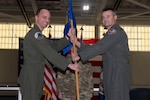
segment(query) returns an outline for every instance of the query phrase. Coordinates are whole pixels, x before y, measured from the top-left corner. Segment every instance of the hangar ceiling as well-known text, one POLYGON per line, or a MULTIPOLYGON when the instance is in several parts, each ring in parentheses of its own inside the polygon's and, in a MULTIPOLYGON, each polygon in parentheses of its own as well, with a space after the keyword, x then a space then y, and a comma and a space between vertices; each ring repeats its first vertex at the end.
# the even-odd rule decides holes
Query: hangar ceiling
MULTIPOLYGON (((101 12, 103 8, 107 7, 111 7, 117 10, 118 16, 118 22, 121 24, 127 24, 146 25, 150 25, 150 0, 72 0, 73 10, 76 19, 76 23, 78 24, 97 25, 101 24, 101 12), (83 11, 82 8, 84 4, 89 4, 90 9, 88 10, 90 11, 83 11)), ((64 24, 66 21, 66 14, 68 6, 68 0, 0 0, 0 22, 16 22, 27 23, 28 26, 34 22, 34 15, 37 9, 43 7, 50 9, 52 17, 51 18, 51 24, 64 24)))

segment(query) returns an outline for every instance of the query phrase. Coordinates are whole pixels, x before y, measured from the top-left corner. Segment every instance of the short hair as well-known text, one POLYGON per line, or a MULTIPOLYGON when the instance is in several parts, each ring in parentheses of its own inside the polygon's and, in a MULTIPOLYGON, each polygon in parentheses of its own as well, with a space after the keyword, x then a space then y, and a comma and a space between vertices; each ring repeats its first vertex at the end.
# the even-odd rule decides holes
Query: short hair
POLYGON ((104 8, 102 11, 102 12, 110 10, 112 11, 114 15, 117 15, 117 13, 115 9, 113 8, 104 8))
POLYGON ((49 11, 49 9, 47 8, 38 8, 38 10, 37 10, 35 15, 38 15, 42 9, 45 9, 49 11))

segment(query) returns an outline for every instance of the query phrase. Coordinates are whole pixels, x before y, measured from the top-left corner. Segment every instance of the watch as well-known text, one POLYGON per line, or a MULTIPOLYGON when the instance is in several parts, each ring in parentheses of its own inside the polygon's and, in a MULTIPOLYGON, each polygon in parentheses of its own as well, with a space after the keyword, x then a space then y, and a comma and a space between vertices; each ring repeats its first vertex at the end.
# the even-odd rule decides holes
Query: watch
POLYGON ((66 36, 70 39, 70 36, 67 34, 66 36))

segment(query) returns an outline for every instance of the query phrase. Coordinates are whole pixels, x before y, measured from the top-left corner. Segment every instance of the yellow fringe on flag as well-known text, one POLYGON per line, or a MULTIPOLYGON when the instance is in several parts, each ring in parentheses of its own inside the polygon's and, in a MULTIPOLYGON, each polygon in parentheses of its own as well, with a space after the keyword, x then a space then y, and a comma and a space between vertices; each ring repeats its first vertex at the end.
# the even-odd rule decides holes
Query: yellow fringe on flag
POLYGON ((49 92, 45 86, 44 85, 45 95, 45 99, 43 100, 46 100, 46 97, 49 96, 50 96, 50 100, 53 100, 52 97, 51 93, 49 92))

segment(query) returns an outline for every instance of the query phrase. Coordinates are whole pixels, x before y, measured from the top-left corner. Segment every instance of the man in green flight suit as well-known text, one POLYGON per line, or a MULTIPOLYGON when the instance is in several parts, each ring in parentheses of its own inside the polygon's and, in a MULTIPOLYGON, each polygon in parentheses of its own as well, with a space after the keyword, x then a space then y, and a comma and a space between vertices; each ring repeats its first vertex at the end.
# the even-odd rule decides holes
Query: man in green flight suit
POLYGON ((40 100, 42 93, 43 89, 44 75, 44 67, 45 59, 46 59, 55 66, 60 69, 64 71, 65 71, 67 67, 68 67, 73 70, 77 70, 78 72, 78 64, 69 64, 65 57, 61 56, 58 52, 59 51, 69 44, 69 35, 71 39, 71 28, 69 31, 68 36, 65 37, 57 41, 53 41, 45 38, 45 37, 42 33, 43 29, 47 27, 49 25, 50 21, 50 13, 48 9, 39 9, 36 14, 35 17, 35 22, 34 26, 26 35, 23 42, 23 46, 24 62, 23 66, 21 70, 19 78, 19 82, 21 87, 22 97, 23 95, 23 100, 40 100))
MULTIPOLYGON (((80 43, 76 38, 75 42, 77 46, 79 49, 78 50, 81 60, 85 61, 94 57, 100 54, 102 54, 103 64, 103 76, 105 100, 130 100, 129 94, 130 88, 130 77, 129 58, 130 53, 129 55, 128 39, 126 34, 124 30, 118 25, 116 21, 117 19, 117 15, 115 10, 111 8, 104 8, 102 12, 102 21, 104 25, 108 30, 102 39, 95 44, 93 45, 87 45, 80 43)), ((72 53, 72 57, 77 57, 77 55, 73 54, 72 53)))

